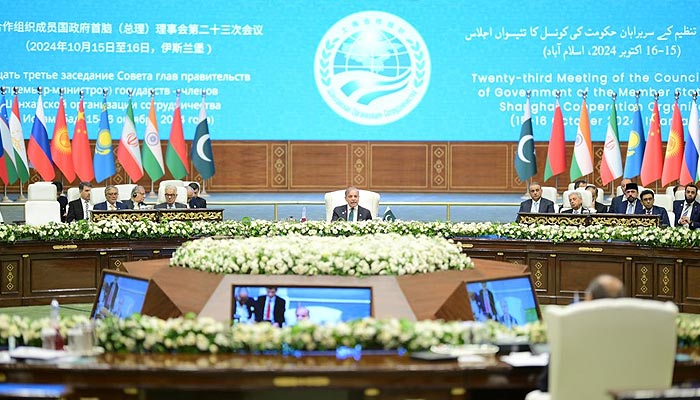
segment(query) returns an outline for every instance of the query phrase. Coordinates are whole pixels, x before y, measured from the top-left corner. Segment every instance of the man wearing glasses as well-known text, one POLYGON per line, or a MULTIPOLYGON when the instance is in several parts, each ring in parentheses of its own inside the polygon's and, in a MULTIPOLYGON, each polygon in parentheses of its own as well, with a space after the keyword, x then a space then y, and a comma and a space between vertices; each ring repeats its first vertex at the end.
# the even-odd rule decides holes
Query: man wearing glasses
POLYGON ((140 210, 149 208, 149 206, 144 203, 146 192, 144 187, 139 185, 133 188, 131 194, 131 199, 124 201, 124 203, 128 209, 140 210))
POLYGON ((120 210, 127 209, 126 205, 118 200, 118 191, 117 187, 113 185, 110 185, 106 187, 104 192, 105 194, 106 201, 99 203, 95 204, 93 208, 95 210, 120 210))
POLYGON ((177 194, 177 187, 173 185, 167 185, 165 189, 165 203, 156 204, 155 209, 174 209, 187 208, 186 204, 176 202, 177 194))

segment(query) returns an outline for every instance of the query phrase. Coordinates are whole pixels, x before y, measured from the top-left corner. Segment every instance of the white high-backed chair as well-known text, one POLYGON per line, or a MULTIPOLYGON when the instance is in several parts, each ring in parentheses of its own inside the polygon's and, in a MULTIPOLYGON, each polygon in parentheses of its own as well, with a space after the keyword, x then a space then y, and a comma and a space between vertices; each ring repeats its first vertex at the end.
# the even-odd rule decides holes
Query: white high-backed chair
POLYGON ((679 309, 674 304, 633 298, 603 299, 578 303, 564 307, 548 307, 544 312, 550 351, 549 370, 549 392, 533 391, 526 396, 526 400, 610 400, 609 390, 640 389, 662 389, 671 387, 676 349, 676 317, 679 309))
POLYGON ((557 202, 557 197, 558 193, 556 187, 542 186, 542 197, 547 199, 550 200, 556 204, 557 202))
POLYGON ((133 188, 137 186, 136 184, 121 184, 117 185, 114 185, 117 187, 119 195, 118 199, 119 201, 123 201, 131 199, 131 192, 133 188))
MULTIPOLYGON (((373 218, 378 217, 380 196, 379 193, 359 189, 359 204, 360 206, 369 210, 373 218)), ((324 197, 326 212, 326 221, 330 222, 333 214, 333 210, 335 207, 347 204, 345 197, 345 189, 335 191, 326 193, 324 197)))
POLYGON ((80 192, 78 187, 71 187, 67 189, 66 194, 66 195, 68 202, 70 202, 79 198, 80 196, 80 192))
POLYGON ((104 193, 106 188, 107 187, 93 187, 90 192, 90 202, 93 206, 98 203, 100 203, 106 201, 106 198, 104 193))
POLYGON ((28 225, 42 225, 51 222, 61 222, 60 213, 60 205, 57 200, 57 193, 56 186, 49 182, 36 182, 28 186, 28 199, 25 205, 25 223, 28 225))

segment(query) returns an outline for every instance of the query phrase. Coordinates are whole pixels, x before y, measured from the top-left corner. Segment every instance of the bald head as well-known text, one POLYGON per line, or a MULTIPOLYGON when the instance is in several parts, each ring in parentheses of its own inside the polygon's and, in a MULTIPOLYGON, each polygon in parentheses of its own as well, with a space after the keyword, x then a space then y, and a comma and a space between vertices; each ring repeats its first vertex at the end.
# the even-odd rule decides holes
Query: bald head
POLYGON ((591 282, 586 290, 585 297, 587 301, 606 298, 615 298, 624 297, 624 287, 621 280, 611 275, 600 275, 591 282))

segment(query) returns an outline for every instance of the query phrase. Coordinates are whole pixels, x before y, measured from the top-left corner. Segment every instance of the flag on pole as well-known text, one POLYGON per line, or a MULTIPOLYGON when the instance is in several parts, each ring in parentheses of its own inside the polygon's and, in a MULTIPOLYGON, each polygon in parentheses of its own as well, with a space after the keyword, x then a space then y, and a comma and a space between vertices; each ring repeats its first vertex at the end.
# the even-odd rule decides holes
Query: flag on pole
POLYGON ((27 151, 28 159, 44 181, 52 181, 55 176, 55 172, 52 160, 49 141, 46 126, 42 97, 41 91, 38 98, 35 116, 27 151))
POLYGON ((699 177, 697 176, 698 164, 698 155, 700 152, 700 123, 698 120, 698 112, 696 100, 696 97, 694 96, 688 123, 688 132, 686 133, 684 155, 681 170, 680 179, 680 183, 684 185, 696 182, 699 177))
POLYGON ((662 142, 660 128, 660 119, 658 104, 658 99, 655 99, 653 111, 650 125, 648 138, 644 153, 640 175, 642 185, 646 186, 660 179, 662 175, 663 161, 662 142))
POLYGON ((15 94, 13 102, 12 114, 10 118, 10 129, 15 156, 15 160, 16 170, 21 183, 29 182, 29 174, 27 154, 24 139, 19 109, 18 96, 15 94))
POLYGON ((159 136, 154 102, 154 98, 152 95, 149 115, 144 140, 144 145, 142 149, 142 156, 143 168, 153 182, 159 179, 164 175, 164 168, 161 144, 159 136))
POLYGON ((203 95, 200 109, 199 122, 196 128, 195 138, 194 138, 191 151, 191 155, 194 167, 199 173, 203 180, 209 179, 211 177, 215 174, 215 168, 208 127, 205 104, 205 100, 203 95))
POLYGON ((570 179, 573 181, 581 177, 589 174, 593 172, 593 155, 591 138, 590 133, 590 123, 585 94, 582 103, 579 121, 570 171, 570 179))
POLYGON ((178 90, 178 92, 168 144, 166 150, 166 154, 165 158, 166 164, 170 172, 174 179, 183 179, 189 172, 187 161, 187 155, 185 141, 184 137, 180 107, 180 95, 178 90))
POLYGON ((544 181, 548 180, 550 177, 558 175, 564 172, 566 168, 565 151, 565 136, 563 118, 558 98, 557 98, 551 134, 548 149, 544 175, 544 181))
POLYGON ((392 211, 390 207, 387 207, 383 215, 382 220, 385 221, 395 221, 396 219, 396 218, 392 211))
POLYGON ((75 171, 80 181, 88 182, 94 180, 94 174, 93 163, 91 157, 90 148, 84 111, 83 96, 81 92, 81 95, 72 143, 72 154, 75 171))
POLYGON ((139 142, 136 131, 133 113, 132 100, 130 97, 126 113, 121 137, 117 151, 117 156, 120 163, 133 182, 135 182, 142 178, 144 172, 141 159, 141 154, 139 142))
POLYGON ((75 181, 75 170, 73 164, 73 160, 71 146, 71 142, 69 138, 64 106, 63 96, 61 95, 59 102, 59 106, 54 126, 53 136, 50 146, 52 160, 69 183, 75 181))
POLYGON ((3 90, 0 107, 0 137, 2 145, 2 163, 0 163, 0 173, 2 177, 6 176, 7 180, 3 179, 4 184, 13 184, 18 178, 15 165, 14 156, 14 149, 12 145, 12 139, 9 124, 5 95, 3 90), (2 172, 3 167, 5 172, 2 172))
POLYGON ((641 171, 643 158, 645 151, 646 144, 640 105, 637 102, 635 111, 633 115, 633 124, 629 136, 623 178, 630 179, 639 176, 641 171))
POLYGON ((99 131, 95 147, 95 151, 93 160, 95 179, 98 183, 112 176, 116 173, 115 163, 112 145, 112 141, 106 99, 106 93, 103 98, 102 112, 100 116, 99 131))
POLYGON ((667 143, 662 174, 662 186, 665 186, 674 181, 680 178, 681 167, 684 150, 684 135, 682 119, 678 105, 678 99, 676 98, 673 108, 673 114, 671 124, 671 129, 667 143))
POLYGON ((529 91, 526 102, 518 145, 515 160, 515 168, 521 181, 525 181, 533 176, 537 174, 537 169, 534 144, 534 140, 531 117, 529 91))
POLYGON ((607 128, 606 137, 604 147, 603 156, 600 167, 600 174, 604 186, 623 175, 623 170, 619 140, 617 119, 615 101, 615 96, 613 96, 613 101, 609 118, 609 122, 607 128))

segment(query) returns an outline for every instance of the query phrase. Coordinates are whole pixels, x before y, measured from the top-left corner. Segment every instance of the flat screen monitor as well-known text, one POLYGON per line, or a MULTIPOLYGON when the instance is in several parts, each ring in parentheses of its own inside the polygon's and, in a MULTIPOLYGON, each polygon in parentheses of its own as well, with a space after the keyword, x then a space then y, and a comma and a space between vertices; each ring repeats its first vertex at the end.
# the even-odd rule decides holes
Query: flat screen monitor
POLYGON ((91 314, 92 318, 101 319, 110 316, 117 316, 121 318, 125 318, 135 314, 141 313, 149 283, 148 279, 136 277, 121 272, 104 270, 102 274, 101 282, 91 314))
POLYGON ((524 276, 492 279, 467 282, 466 287, 474 320, 481 321, 494 320, 510 327, 523 325, 540 320, 541 316, 535 293, 529 275, 524 276))
POLYGON ((231 293, 231 314, 233 323, 248 323, 263 322, 275 324, 279 326, 292 326, 302 319, 306 319, 318 324, 343 322, 372 316, 372 291, 370 287, 288 286, 278 286, 250 285, 241 286, 233 285, 231 293), (271 306, 267 296, 274 291, 274 300, 271 306), (242 298, 248 301, 238 301, 242 298))

